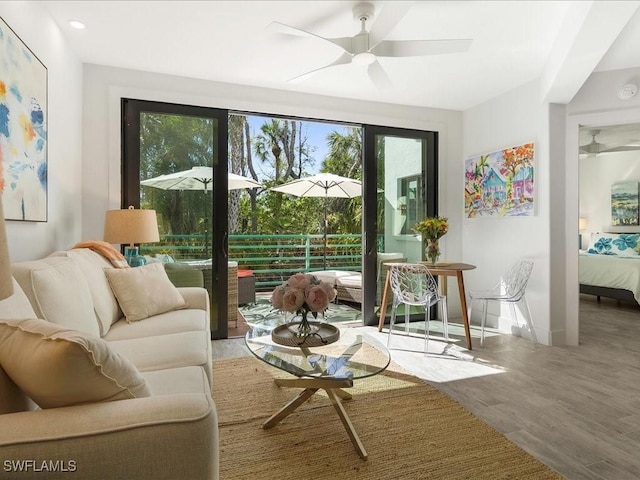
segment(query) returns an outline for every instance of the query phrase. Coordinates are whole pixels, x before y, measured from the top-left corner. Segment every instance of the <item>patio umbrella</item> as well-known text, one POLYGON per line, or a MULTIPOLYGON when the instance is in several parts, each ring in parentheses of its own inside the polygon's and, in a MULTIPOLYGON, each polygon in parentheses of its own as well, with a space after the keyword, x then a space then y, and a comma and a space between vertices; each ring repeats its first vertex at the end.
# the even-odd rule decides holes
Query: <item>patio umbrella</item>
POLYGON ((327 230, 327 200, 329 197, 334 198, 353 198, 361 196, 362 192, 361 181, 328 173, 320 173, 315 175, 297 179, 279 186, 271 188, 271 190, 301 197, 325 197, 324 212, 324 242, 323 265, 326 270, 327 230))
MULTIPOLYGON (((141 181, 140 185, 153 187, 165 190, 202 190, 206 196, 209 186, 213 180, 213 167, 197 166, 188 170, 162 175, 141 181)), ((228 190, 232 190, 261 187, 262 185, 253 179, 232 173, 228 173, 228 190)), ((208 218, 205 213, 205 257, 208 253, 208 218)))

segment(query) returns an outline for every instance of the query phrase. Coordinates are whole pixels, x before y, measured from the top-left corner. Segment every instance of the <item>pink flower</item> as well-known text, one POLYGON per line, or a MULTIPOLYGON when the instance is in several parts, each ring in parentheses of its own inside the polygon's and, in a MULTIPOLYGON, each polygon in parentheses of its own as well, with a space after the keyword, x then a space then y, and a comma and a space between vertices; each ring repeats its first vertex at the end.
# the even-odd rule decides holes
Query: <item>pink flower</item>
POLYGON ((296 273, 289 278, 286 283, 290 288, 305 290, 309 286, 311 285, 313 279, 314 279, 313 275, 306 274, 300 273, 296 273))
POLYGON ((336 298, 337 293, 334 287, 330 284, 326 282, 320 282, 320 286, 324 288, 326 292, 328 297, 328 301, 331 302, 336 298))
POLYGON ((300 289, 294 288, 286 288, 283 297, 283 304, 281 309, 288 312, 295 312, 299 310, 305 302, 305 298, 304 291, 300 289))
POLYGON ((306 290, 305 294, 306 302, 311 312, 315 312, 324 311, 327 307, 329 303, 329 299, 328 294, 325 288, 321 285, 313 285, 306 290))
POLYGON ((283 300, 285 292, 285 287, 283 286, 277 286, 274 290, 271 297, 271 303, 273 307, 273 308, 280 309, 283 307, 283 300))

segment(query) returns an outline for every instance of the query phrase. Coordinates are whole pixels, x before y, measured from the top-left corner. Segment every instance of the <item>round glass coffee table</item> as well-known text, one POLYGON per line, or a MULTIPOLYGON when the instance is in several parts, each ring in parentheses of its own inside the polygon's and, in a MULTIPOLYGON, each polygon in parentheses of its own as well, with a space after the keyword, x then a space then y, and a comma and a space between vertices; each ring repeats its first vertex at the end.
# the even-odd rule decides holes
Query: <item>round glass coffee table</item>
POLYGON ((353 381, 379 374, 385 370, 390 362, 389 350, 381 343, 369 335, 354 328, 345 328, 340 330, 340 338, 334 343, 316 347, 293 347, 276 344, 271 338, 271 330, 254 328, 246 332, 245 341, 250 351, 259 359, 267 364, 291 374, 298 378, 275 379, 275 383, 281 387, 303 388, 303 391, 267 420, 263 425, 264 429, 272 428, 312 397, 320 389, 325 390, 359 456, 366 461, 368 456, 340 400, 350 400, 353 396, 343 389, 353 387, 353 381))

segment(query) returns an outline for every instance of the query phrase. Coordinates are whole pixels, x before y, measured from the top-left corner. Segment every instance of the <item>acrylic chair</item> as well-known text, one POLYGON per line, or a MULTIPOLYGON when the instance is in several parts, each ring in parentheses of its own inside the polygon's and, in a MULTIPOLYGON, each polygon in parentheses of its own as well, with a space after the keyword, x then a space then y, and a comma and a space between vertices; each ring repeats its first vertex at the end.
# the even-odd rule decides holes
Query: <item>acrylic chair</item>
POLYGON ((484 332, 487 314, 487 305, 488 301, 504 302, 509 304, 513 321, 517 323, 517 317, 515 308, 515 304, 521 302, 524 306, 523 316, 524 316, 531 334, 532 340, 537 343, 535 332, 532 323, 530 310, 525 295, 526 288, 533 266, 533 262, 524 260, 514 263, 502 277, 498 285, 491 290, 478 290, 469 292, 469 300, 468 318, 471 318, 472 304, 474 300, 482 301, 483 311, 481 323, 481 345, 483 345, 484 339, 484 332))
POLYGON ((425 265, 420 264, 402 263, 389 264, 390 268, 390 283, 393 294, 393 298, 387 346, 389 346, 396 317, 397 309, 400 304, 405 304, 405 332, 409 333, 409 319, 411 306, 422 306, 425 310, 425 343, 424 350, 428 353, 428 343, 431 306, 441 303, 444 339, 448 341, 448 330, 446 296, 440 295, 438 291, 438 284, 425 265))

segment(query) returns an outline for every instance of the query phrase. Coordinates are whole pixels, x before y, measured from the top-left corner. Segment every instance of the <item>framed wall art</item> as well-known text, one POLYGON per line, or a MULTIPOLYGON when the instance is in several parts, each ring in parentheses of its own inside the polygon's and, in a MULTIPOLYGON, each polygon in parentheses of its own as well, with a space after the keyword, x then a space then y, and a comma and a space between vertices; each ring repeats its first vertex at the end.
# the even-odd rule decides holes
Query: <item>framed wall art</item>
POLYGON ((612 226, 635 226, 639 225, 639 201, 640 197, 639 182, 635 181, 623 182, 613 184, 611 188, 611 222, 612 226))
POLYGON ((470 158, 465 161, 465 214, 466 218, 487 217, 522 216, 534 216, 534 142, 517 146, 470 158))
POLYGON ((0 192, 3 201, 5 220, 14 220, 47 222, 48 202, 47 117, 47 69, 6 23, 0 17, 0 192))

